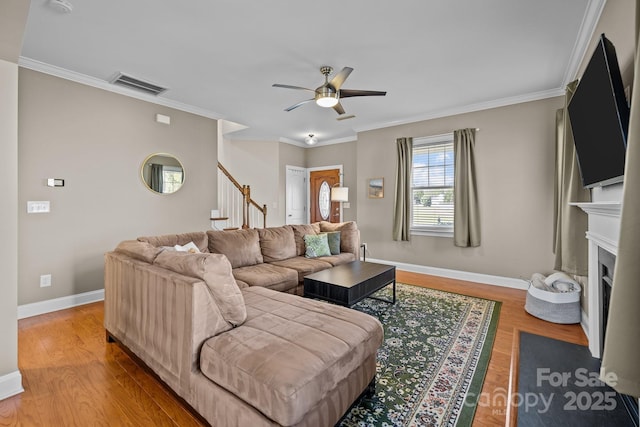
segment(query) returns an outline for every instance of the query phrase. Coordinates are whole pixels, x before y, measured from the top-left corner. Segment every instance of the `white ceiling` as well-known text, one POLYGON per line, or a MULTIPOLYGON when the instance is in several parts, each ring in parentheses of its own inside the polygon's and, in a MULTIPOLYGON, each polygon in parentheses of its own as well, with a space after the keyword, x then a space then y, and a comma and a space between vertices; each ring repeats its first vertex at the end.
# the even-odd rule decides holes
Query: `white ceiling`
MULTIPOLYGON (((605 0, 351 0, 299 1, 219 0, 158 1, 146 0, 73 0, 73 13, 64 14, 51 7, 50 0, 32 0, 20 65, 110 89, 109 82, 119 71, 170 88, 154 102, 245 125, 244 129, 229 135, 232 139, 301 142, 308 133, 314 133, 322 143, 353 140, 360 131, 478 109, 559 95, 567 82, 573 79, 605 0), (348 65, 355 69, 342 88, 387 91, 386 97, 360 97, 341 100, 346 113, 357 117, 339 122, 335 111, 309 103, 288 113, 283 109, 311 97, 309 92, 271 87, 277 83, 314 88, 324 83, 318 67, 332 65, 336 72, 348 65)), ((147 100, 147 95, 133 95, 147 100)))

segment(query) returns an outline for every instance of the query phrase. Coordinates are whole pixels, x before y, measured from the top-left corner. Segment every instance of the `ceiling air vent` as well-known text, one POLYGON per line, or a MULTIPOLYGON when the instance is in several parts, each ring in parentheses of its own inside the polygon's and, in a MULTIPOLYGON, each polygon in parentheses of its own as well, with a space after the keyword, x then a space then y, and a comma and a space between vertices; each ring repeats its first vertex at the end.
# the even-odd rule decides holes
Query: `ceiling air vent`
POLYGON ((160 94, 168 89, 148 82, 146 82, 128 75, 122 73, 118 73, 118 75, 110 82, 113 84, 122 86, 141 91, 155 96, 160 94))

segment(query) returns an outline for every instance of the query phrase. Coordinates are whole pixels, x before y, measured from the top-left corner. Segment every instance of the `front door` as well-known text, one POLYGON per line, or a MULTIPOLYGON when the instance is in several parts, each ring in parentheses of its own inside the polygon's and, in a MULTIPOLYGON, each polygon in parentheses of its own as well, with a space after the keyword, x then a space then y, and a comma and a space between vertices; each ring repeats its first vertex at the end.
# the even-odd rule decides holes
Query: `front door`
POLYGON ((322 221, 337 222, 341 222, 340 213, 340 206, 339 202, 331 202, 330 197, 332 187, 337 184, 340 184, 340 169, 330 169, 310 172, 310 223, 322 221))

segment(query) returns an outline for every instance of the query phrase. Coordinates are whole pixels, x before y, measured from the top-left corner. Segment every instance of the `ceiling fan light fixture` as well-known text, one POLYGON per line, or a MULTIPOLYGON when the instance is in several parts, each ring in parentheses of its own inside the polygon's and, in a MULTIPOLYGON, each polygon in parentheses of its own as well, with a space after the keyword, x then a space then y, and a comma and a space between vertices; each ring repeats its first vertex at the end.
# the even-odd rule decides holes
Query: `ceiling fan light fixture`
POLYGON ((305 136, 304 142, 308 145, 313 145, 317 143, 318 142, 317 138, 312 134, 309 134, 306 138, 305 136))
POLYGON ((338 104, 338 101, 337 94, 332 94, 334 95, 322 96, 316 98, 316 102, 320 107, 329 108, 333 107, 338 104))
POLYGON ((316 89, 316 94, 315 98, 317 105, 325 108, 329 108, 333 107, 338 104, 339 100, 339 93, 332 87, 326 84, 316 89))

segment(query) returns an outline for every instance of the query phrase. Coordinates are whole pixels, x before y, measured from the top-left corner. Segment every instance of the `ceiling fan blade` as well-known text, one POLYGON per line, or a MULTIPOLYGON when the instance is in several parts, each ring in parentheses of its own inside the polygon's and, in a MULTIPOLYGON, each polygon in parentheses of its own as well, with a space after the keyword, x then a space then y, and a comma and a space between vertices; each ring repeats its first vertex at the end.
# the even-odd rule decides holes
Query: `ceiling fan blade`
POLYGON ((292 89, 301 90, 305 90, 313 92, 315 92, 315 90, 302 87, 289 85, 279 84, 273 84, 272 87, 276 87, 292 89))
POLYGON ((284 111, 290 111, 301 106, 301 105, 305 104, 309 102, 315 101, 316 100, 312 98, 312 99, 305 100, 300 102, 285 109, 284 111))
POLYGON ((344 82, 348 77, 353 70, 353 68, 348 67, 344 67, 340 72, 333 77, 333 78, 329 83, 338 91, 344 82))
POLYGON ((384 96, 386 95, 386 91, 379 91, 357 90, 353 90, 345 89, 340 91, 340 98, 354 97, 361 96, 384 96))
POLYGON ((341 104, 339 102, 332 108, 340 115, 345 114, 345 111, 341 104))

